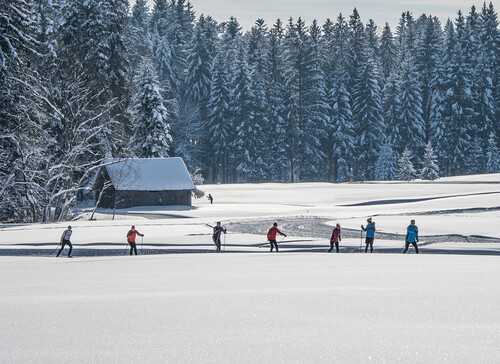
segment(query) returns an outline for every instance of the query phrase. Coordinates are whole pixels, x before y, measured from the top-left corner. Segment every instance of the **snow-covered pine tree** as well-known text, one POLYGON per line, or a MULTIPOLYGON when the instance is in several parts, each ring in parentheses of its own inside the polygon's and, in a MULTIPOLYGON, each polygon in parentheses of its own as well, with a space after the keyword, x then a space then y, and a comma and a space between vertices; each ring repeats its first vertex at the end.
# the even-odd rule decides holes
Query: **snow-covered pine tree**
POLYGON ((264 173, 268 180, 272 180, 271 174, 272 172, 271 166, 272 162, 271 146, 274 141, 274 135, 265 131, 270 130, 271 126, 269 115, 269 110, 267 94, 270 85, 268 65, 266 58, 266 53, 269 47, 268 30, 266 25, 263 19, 257 19, 249 34, 250 37, 248 47, 248 63, 250 68, 253 92, 255 97, 254 102, 254 114, 255 122, 258 123, 262 133, 260 140, 260 153, 257 157, 261 159, 264 166, 264 173))
POLYGON ((229 118, 229 101, 228 74, 221 54, 214 60, 212 71, 212 84, 210 88, 210 97, 208 105, 208 109, 210 112, 206 126, 207 134, 207 138, 210 142, 208 146, 208 151, 210 158, 210 171, 209 176, 213 176, 211 180, 228 183, 230 174, 229 167, 229 148, 230 138, 234 137, 229 118))
POLYGON ((355 134, 354 125, 352 121, 352 116, 350 95, 347 90, 345 77, 347 77, 346 73, 340 68, 336 73, 338 77, 330 93, 330 102, 333 106, 331 110, 330 118, 333 125, 332 144, 332 150, 334 158, 336 158, 337 174, 336 181, 346 181, 347 175, 346 173, 349 163, 352 163, 353 156, 353 152, 355 148, 355 134))
POLYGON ((380 40, 380 46, 379 50, 381 66, 381 71, 384 81, 386 81, 392 73, 396 65, 396 50, 394 42, 394 38, 390 27, 388 23, 385 23, 380 40))
POLYGON ((136 76, 131 112, 134 128, 134 134, 129 143, 134 147, 136 157, 152 158, 155 157, 168 157, 172 138, 170 134, 169 115, 162 94, 162 89, 154 68, 150 61, 144 59, 141 65, 141 69, 136 76))
POLYGON ((397 153, 401 153, 405 146, 417 154, 423 150, 425 137, 425 126, 422 117, 422 101, 417 73, 413 64, 411 58, 406 58, 398 69, 398 77, 396 83, 396 92, 394 110, 394 115, 395 119, 390 121, 390 140, 397 153))
POLYGON ((422 163, 422 168, 420 171, 420 178, 424 180, 434 180, 439 178, 439 168, 437 164, 437 159, 434 153, 431 142, 429 142, 426 146, 422 163))
MULTIPOLYGON (((355 152, 355 156, 358 168, 354 168, 357 173, 366 173, 366 178, 371 179, 374 177, 373 171, 377 160, 380 142, 383 138, 384 126, 381 92, 379 85, 380 75, 373 56, 369 50, 367 50, 364 35, 360 34, 361 49, 359 54, 353 51, 350 52, 358 57, 356 61, 357 67, 352 83, 352 104, 353 120, 355 127, 357 140, 356 144, 358 148, 355 152)), ((356 23, 351 16, 351 24, 356 23)))
POLYGON ((296 169, 299 179, 303 181, 326 178, 329 171, 325 168, 326 156, 323 145, 328 136, 328 132, 331 127, 329 120, 329 107, 327 103, 325 80, 320 64, 320 56, 318 48, 320 30, 316 22, 312 24, 307 35, 303 21, 299 18, 296 25, 298 40, 300 44, 297 62, 297 70, 299 78, 297 99, 298 111, 298 119, 297 160, 298 164, 296 169))
POLYGON ((376 62, 379 69, 381 69, 381 65, 379 64, 380 48, 379 42, 380 42, 378 34, 378 28, 373 19, 369 19, 365 29, 367 45, 370 52, 373 56, 376 62))
POLYGON ((415 179, 416 173, 414 166, 411 160, 412 154, 410 150, 407 147, 403 152, 401 156, 398 161, 397 178, 398 180, 409 181, 415 179))
MULTIPOLYGON (((446 91, 445 74, 445 69, 444 65, 441 61, 437 67, 437 71, 431 87, 432 91, 429 108, 428 139, 432 144, 437 158, 438 158, 438 166, 445 166, 448 158, 446 147, 447 147, 444 141, 444 135, 446 127, 444 117, 445 110, 444 109, 444 100, 446 91)), ((442 173, 446 172, 441 167, 442 173)))
POLYGON ((236 165, 237 177, 237 182, 261 182, 265 177, 265 166, 261 158, 259 158, 263 134, 260 124, 255 121, 255 96, 252 89, 252 85, 250 73, 246 59, 247 58, 245 50, 241 47, 238 59, 237 59, 232 82, 232 89, 230 95, 230 115, 231 125, 235 126, 236 135, 231 146, 233 151, 234 164, 236 165))
POLYGON ((111 93, 110 99, 115 100, 110 117, 116 121, 112 129, 113 135, 108 137, 107 141, 111 148, 112 154, 118 154, 121 149, 126 148, 127 133, 131 126, 127 111, 130 103, 130 80, 128 76, 129 60, 126 45, 125 33, 127 28, 129 5, 127 0, 108 0, 107 10, 103 17, 107 20, 106 35, 108 46, 108 60, 106 63, 106 73, 108 77, 108 87, 111 93))
POLYGON ((492 131, 491 133, 488 142, 487 154, 486 171, 488 173, 500 173, 500 153, 495 135, 492 131))
POLYGON ((466 165, 466 174, 479 174, 484 173, 486 161, 485 160, 485 154, 482 145, 483 143, 477 135, 472 139, 472 144, 470 148, 470 153, 466 165))
MULTIPOLYGON (((446 126, 443 140, 447 154, 446 167, 449 173, 456 174, 464 174, 465 163, 470 152, 469 150, 471 135, 474 132, 471 130, 473 113, 470 75, 466 68, 465 58, 452 23, 448 21, 445 29, 446 33, 446 39, 444 53, 444 63, 446 71, 445 83, 444 84, 446 91, 444 99, 443 110, 444 121, 446 126)), ((464 19, 459 11, 457 22, 457 27, 462 31, 464 19)))
POLYGON ((377 160, 375 172, 375 180, 385 181, 394 180, 396 175, 397 161, 396 155, 390 143, 386 142, 382 146, 377 160))
POLYGON ((269 78, 269 84, 267 92, 267 97, 269 128, 265 130, 269 137, 265 139, 268 144, 270 157, 268 162, 267 169, 268 181, 281 182, 288 182, 290 174, 287 157, 290 153, 288 140, 287 136, 289 131, 285 122, 285 113, 284 96, 286 92, 284 84, 283 69, 284 68, 282 51, 283 29, 281 20, 278 19, 269 32, 269 46, 266 50, 266 61, 269 78))
POLYGON ((437 78, 439 75, 439 67, 441 60, 442 36, 442 31, 440 23, 438 19, 430 16, 421 19, 422 24, 421 29, 417 37, 416 46, 416 50, 414 60, 415 69, 418 80, 421 98, 422 117, 424 125, 424 130, 425 140, 429 140, 432 134, 431 112, 433 96, 437 82, 437 78))
MULTIPOLYGON (((482 73, 477 77, 481 80, 480 85, 481 89, 479 95, 481 102, 480 109, 480 113, 484 123, 488 125, 488 121, 492 120, 492 125, 497 137, 500 137, 500 124, 498 121, 500 113, 500 57, 499 34, 498 28, 499 24, 498 17, 491 1, 488 6, 484 1, 480 16, 480 59, 478 62, 478 68, 482 73)), ((488 136, 490 131, 486 130, 482 135, 485 140, 488 136)))
POLYGON ((127 33, 128 37, 127 42, 127 51, 129 55, 129 68, 130 77, 132 78, 139 65, 140 65, 143 57, 147 57, 151 58, 152 54, 151 31, 150 33, 151 25, 151 17, 149 8, 146 0, 136 0, 134 5, 133 5, 129 23, 127 29, 127 33))
POLYGON ((188 52, 187 59, 186 92, 179 106, 179 114, 175 129, 175 134, 179 133, 179 137, 174 138, 176 155, 182 156, 190 170, 200 168, 205 177, 209 180, 213 177, 208 168, 212 156, 207 152, 211 147, 211 141, 206 130, 205 125, 208 121, 210 111, 208 107, 210 96, 210 90, 212 79, 212 70, 214 59, 217 53, 217 25, 212 18, 201 15, 197 22, 188 52))

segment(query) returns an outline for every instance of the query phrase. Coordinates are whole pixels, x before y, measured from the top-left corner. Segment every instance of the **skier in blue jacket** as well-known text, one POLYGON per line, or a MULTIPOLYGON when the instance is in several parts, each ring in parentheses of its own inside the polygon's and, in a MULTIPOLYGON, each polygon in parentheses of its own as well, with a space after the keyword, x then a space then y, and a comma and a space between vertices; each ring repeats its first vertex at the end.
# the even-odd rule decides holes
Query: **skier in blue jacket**
POLYGON ((373 253, 373 245, 375 230, 376 232, 375 226, 375 222, 372 222, 372 218, 368 218, 367 221, 368 225, 367 223, 366 229, 363 225, 361 225, 361 229, 366 232, 365 249, 365 253, 367 253, 369 245, 370 247, 370 252, 373 253))
POLYGON ((403 252, 403 254, 407 252, 410 244, 412 244, 414 247, 417 254, 419 253, 417 245, 418 240, 419 242, 418 235, 418 228, 415 224, 415 220, 413 219, 412 219, 410 224, 407 228, 407 234, 405 240, 405 248, 403 252))

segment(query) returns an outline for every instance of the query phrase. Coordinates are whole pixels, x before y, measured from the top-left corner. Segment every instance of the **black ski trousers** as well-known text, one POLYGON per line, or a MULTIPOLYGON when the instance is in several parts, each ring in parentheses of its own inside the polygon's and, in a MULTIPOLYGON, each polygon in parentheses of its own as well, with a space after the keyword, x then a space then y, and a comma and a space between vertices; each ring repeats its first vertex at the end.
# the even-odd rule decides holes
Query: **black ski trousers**
POLYGON ((276 240, 270 240, 270 243, 271 247, 270 252, 274 251, 273 250, 273 244, 276 249, 276 252, 278 252, 278 245, 276 240))
POLYGON ((137 250, 136 243, 134 242, 128 242, 128 243, 130 246, 130 255, 132 255, 133 250, 135 253, 135 255, 139 255, 137 254, 137 250))
POLYGON ((72 249, 73 248, 71 242, 68 240, 63 240, 60 250, 58 252, 56 257, 58 257, 63 250, 66 245, 70 246, 69 247, 68 258, 71 255, 72 249))
POLYGON ((417 243, 415 242, 410 242, 406 241, 405 244, 405 248, 403 252, 403 254, 407 252, 409 248, 410 244, 414 246, 416 254, 418 254, 419 253, 417 243))
POLYGON ((333 250, 334 245, 335 245, 336 251, 338 254, 339 252, 339 243, 337 242, 333 243, 335 242, 330 241, 330 249, 327 251, 330 252, 333 250))
POLYGON ((365 244, 365 253, 369 252, 368 251, 368 247, 370 246, 370 253, 373 253, 373 246, 374 238, 372 237, 366 237, 365 244))
POLYGON ((213 239, 216 246, 216 251, 219 252, 221 251, 221 245, 220 234, 217 238, 213 239))

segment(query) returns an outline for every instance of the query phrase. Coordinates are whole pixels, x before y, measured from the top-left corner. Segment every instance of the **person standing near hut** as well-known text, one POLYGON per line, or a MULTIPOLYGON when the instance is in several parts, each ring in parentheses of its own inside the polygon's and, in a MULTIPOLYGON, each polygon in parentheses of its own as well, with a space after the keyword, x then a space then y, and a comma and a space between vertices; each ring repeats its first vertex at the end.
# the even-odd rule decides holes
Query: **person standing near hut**
POLYGON ((365 229, 363 225, 361 225, 361 229, 366 232, 365 249, 365 253, 369 252, 368 251, 368 247, 370 246, 370 253, 373 253, 373 249, 374 235, 376 230, 375 227, 375 222, 372 222, 372 218, 368 218, 367 221, 367 225, 365 229))
POLYGON ((60 242, 61 247, 56 256, 57 258, 60 255, 66 245, 70 246, 69 247, 68 258, 71 258, 72 246, 72 242, 71 244, 70 240, 72 233, 72 227, 68 226, 67 230, 64 231, 61 237, 60 242))
POLYGON ((212 238, 216 246, 216 251, 219 252, 221 251, 221 240, 220 238, 222 233, 226 234, 227 232, 228 231, 221 226, 221 222, 217 222, 216 226, 213 229, 213 234, 212 238))
POLYGON ((269 229, 267 236, 267 238, 270 243, 271 247, 270 252, 274 251, 273 250, 273 245, 276 249, 276 252, 278 252, 278 247, 276 239, 276 234, 279 234, 285 237, 286 237, 286 234, 282 233, 277 227, 279 225, 275 222, 273 225, 273 227, 269 229))
POLYGON ((130 247, 130 255, 132 255, 133 250, 135 253, 136 256, 137 254, 137 249, 135 239, 136 241, 136 235, 138 235, 142 237, 145 235, 143 234, 142 234, 136 230, 134 225, 132 225, 130 230, 128 231, 127 236, 127 241, 130 247))
POLYGON ((341 224, 337 223, 335 228, 333 229, 332 234, 330 241, 330 250, 329 248, 328 252, 331 252, 333 249, 334 244, 336 248, 336 252, 339 253, 339 241, 341 241, 341 232, 340 225, 341 224))

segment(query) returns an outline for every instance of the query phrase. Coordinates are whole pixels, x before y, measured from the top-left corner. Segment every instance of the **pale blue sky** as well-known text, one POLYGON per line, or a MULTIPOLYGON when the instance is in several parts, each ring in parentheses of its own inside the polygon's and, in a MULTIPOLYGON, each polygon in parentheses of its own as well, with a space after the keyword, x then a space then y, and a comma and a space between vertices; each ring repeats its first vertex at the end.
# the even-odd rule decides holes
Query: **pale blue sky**
MULTIPOLYGON (((225 21, 231 16, 236 17, 244 30, 249 30, 257 18, 263 18, 270 27, 279 17, 284 22, 291 16, 295 19, 300 16, 308 24, 315 18, 321 24, 329 17, 333 22, 341 12, 346 18, 351 14, 354 7, 358 9, 362 20, 365 24, 371 17, 380 28, 388 21, 393 31, 402 12, 409 10, 417 17, 423 13, 437 16, 444 23, 447 18, 455 19, 458 9, 467 14, 473 4, 479 11, 484 1, 464 0, 366 0, 355 1, 333 0, 253 0, 249 1, 237 0, 190 0, 198 17, 201 14, 210 15, 219 22, 225 21)), ((149 0, 151 8, 154 0, 149 0)), ((498 12, 495 2, 493 4, 498 12)))

